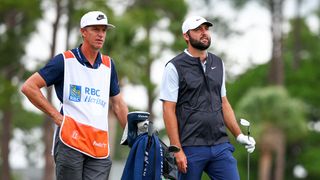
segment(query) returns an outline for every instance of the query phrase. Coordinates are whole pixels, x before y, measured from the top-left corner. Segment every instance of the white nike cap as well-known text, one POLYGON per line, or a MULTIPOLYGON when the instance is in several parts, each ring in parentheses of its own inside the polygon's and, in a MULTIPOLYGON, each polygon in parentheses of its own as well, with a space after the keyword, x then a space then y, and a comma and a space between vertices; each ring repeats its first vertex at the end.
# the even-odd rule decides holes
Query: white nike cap
POLYGON ((109 28, 114 28, 115 26, 111 24, 108 24, 108 19, 106 15, 103 12, 99 11, 90 11, 82 16, 80 23, 80 27, 83 28, 87 26, 94 25, 105 25, 109 28))
POLYGON ((207 24, 209 26, 213 26, 213 23, 212 23, 208 21, 204 18, 200 16, 190 16, 192 17, 188 17, 183 23, 182 26, 182 30, 183 34, 190 30, 194 29, 198 27, 203 24, 207 24))

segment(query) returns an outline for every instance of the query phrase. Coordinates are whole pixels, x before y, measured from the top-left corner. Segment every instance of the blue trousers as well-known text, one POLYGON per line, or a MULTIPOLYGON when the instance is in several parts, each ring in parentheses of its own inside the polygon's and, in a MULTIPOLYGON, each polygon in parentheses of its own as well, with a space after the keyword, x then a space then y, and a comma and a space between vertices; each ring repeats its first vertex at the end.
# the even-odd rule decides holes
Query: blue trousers
POLYGON ((237 167, 237 160, 233 156, 234 147, 229 143, 224 143, 219 145, 209 146, 193 146, 183 147, 184 152, 187 158, 187 173, 183 173, 179 172, 179 180, 200 180, 203 172, 206 172, 212 180, 238 180, 240 179, 237 167))

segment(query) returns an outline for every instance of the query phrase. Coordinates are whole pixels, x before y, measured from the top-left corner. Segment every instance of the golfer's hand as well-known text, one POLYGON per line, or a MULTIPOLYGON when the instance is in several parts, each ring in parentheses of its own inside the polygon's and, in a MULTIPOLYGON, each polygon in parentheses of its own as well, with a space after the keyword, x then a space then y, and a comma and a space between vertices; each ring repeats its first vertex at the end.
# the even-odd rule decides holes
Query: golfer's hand
POLYGON ((181 148, 180 151, 176 153, 175 154, 176 161, 178 168, 178 170, 182 172, 182 173, 186 173, 187 171, 187 159, 185 155, 185 154, 181 148))
POLYGON ((249 137, 243 134, 239 134, 236 139, 240 144, 245 145, 245 149, 246 148, 248 153, 252 153, 254 151, 256 142, 255 142, 254 138, 250 136, 251 137, 247 138, 249 137))

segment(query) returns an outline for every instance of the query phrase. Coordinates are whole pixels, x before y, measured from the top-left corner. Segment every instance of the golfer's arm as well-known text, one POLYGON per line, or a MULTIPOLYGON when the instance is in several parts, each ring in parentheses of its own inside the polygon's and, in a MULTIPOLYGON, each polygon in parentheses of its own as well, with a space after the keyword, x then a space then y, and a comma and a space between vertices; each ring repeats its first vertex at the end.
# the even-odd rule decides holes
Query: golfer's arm
POLYGON ((166 129, 170 142, 171 145, 174 145, 180 148, 181 148, 181 144, 180 142, 179 135, 178 124, 176 114, 176 104, 175 102, 163 101, 163 117, 166 129))
POLYGON ((222 98, 222 108, 224 119, 224 121, 227 127, 233 135, 235 137, 237 137, 241 132, 241 130, 236 120, 236 118, 233 110, 226 96, 225 96, 223 97, 222 98))
POLYGON ((57 109, 51 104, 49 102, 45 96, 44 96, 40 90, 42 87, 46 86, 46 82, 44 80, 38 73, 34 73, 33 75, 28 78, 22 86, 21 91, 30 101, 33 105, 53 119, 57 125, 60 125, 63 118, 63 117, 57 109))
POLYGON ((122 128, 125 128, 127 121, 128 108, 122 97, 121 93, 118 94, 110 98, 111 102, 111 105, 112 109, 116 116, 119 121, 122 128))

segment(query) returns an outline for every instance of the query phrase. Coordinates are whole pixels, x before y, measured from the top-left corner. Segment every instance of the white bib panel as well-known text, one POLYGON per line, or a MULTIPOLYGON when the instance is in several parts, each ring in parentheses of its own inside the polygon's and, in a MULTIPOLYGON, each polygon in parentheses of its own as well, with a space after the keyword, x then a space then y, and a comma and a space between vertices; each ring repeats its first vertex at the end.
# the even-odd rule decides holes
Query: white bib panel
POLYGON ((109 101, 110 81, 111 71, 110 64, 110 59, 105 56, 102 57, 103 63, 96 69, 88 68, 80 64, 71 51, 64 52, 64 80, 63 103, 63 108, 64 118, 60 132, 60 137, 63 143, 72 148, 90 156, 96 158, 104 158, 108 157, 109 153, 108 126, 108 107, 109 101))

